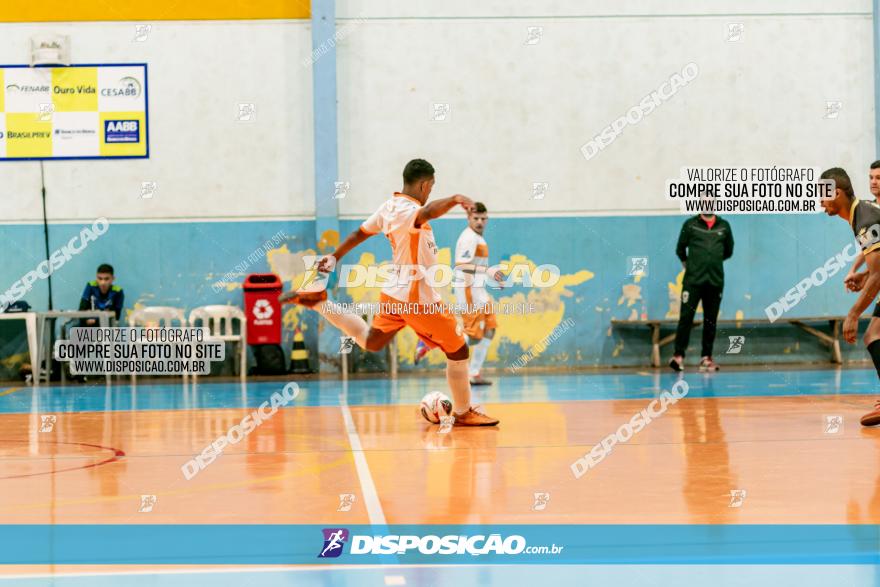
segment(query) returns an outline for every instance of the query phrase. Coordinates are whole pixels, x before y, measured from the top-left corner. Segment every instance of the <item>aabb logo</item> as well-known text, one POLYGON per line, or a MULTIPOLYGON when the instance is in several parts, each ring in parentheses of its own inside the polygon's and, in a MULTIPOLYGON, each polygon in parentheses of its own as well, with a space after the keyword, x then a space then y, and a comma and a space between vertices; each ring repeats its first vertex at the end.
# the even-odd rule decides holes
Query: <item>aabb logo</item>
POLYGON ((344 545, 347 541, 349 537, 349 531, 344 528, 326 528, 322 530, 324 538, 323 547, 317 558, 334 558, 338 557, 342 554, 344 545))
POLYGON ((260 299, 255 302, 253 309, 253 313, 256 318, 261 320, 265 320, 270 318, 273 314, 274 310, 269 301, 264 299, 260 299))
POLYGON ((140 140, 139 125, 139 120, 104 120, 105 139, 105 143, 138 143, 140 140))

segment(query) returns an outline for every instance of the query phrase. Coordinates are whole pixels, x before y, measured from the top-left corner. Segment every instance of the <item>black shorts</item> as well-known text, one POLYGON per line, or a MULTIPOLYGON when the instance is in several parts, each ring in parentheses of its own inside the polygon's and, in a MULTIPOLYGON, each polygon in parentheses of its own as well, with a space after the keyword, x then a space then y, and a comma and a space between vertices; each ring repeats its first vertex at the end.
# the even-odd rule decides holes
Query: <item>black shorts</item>
POLYGON ((874 310, 872 314, 875 317, 880 318, 880 302, 878 302, 875 306, 874 310))

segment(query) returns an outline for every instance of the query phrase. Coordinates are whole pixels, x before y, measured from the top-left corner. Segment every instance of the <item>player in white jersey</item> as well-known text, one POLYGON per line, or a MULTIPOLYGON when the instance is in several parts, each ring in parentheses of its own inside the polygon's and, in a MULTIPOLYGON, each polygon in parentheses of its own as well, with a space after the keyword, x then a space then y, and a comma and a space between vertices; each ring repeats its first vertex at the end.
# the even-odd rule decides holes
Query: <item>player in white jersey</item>
POLYGON ((437 248, 429 221, 438 218, 459 204, 468 211, 473 207, 473 202, 465 196, 457 195, 427 203, 435 181, 433 166, 425 160, 415 159, 406 164, 403 174, 404 185, 401 192, 396 192, 355 231, 350 234, 331 255, 321 258, 316 268, 319 273, 328 274, 345 254, 370 237, 381 232, 387 237, 392 248, 392 266, 395 278, 381 291, 380 310, 370 326, 358 315, 344 311, 343 307, 327 299, 326 287, 305 287, 298 291, 287 292, 280 297, 281 303, 294 303, 316 310, 331 323, 351 337, 362 348, 369 351, 381 351, 403 326, 410 326, 428 347, 440 347, 447 356, 446 378, 453 400, 454 426, 494 426, 499 422, 472 406, 468 367, 469 349, 451 311, 441 303, 441 298, 425 278, 426 269, 437 265, 437 248))
POLYGON ((488 245, 483 235, 488 219, 487 209, 483 203, 476 202, 468 214, 468 227, 460 234, 455 251, 455 293, 457 305, 461 308, 465 334, 471 347, 470 376, 470 385, 488 385, 492 382, 481 377, 481 369, 497 327, 497 323, 493 307, 494 303, 486 288, 486 280, 490 277, 498 282, 498 287, 503 287, 503 276, 499 270, 489 277, 488 245))

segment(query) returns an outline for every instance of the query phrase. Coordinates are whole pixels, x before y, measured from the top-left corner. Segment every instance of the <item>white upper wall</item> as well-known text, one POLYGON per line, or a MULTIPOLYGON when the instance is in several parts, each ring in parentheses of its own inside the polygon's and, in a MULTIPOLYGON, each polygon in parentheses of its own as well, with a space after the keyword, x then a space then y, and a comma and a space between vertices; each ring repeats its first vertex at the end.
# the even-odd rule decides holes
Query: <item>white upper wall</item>
MULTIPOLYGON (((115 220, 216 218, 243 219, 308 216, 314 215, 311 67, 303 62, 311 55, 311 37, 309 21, 267 21, 225 22, 155 22, 145 42, 134 42, 135 23, 0 24, 0 64, 27 64, 30 35, 47 32, 71 35, 73 63, 148 62, 150 158, 142 160, 45 161, 49 220, 83 220, 105 215, 115 220), (239 103, 255 103, 257 120, 247 123, 238 121, 239 103), (157 181, 158 188, 153 199, 141 199, 141 186, 144 181, 157 181)), ((39 162, 0 162, 0 200, 4 206, 3 222, 41 220, 39 162)))
POLYGON ((699 15, 761 14, 871 12, 871 0, 836 0, 833 7, 825 0, 736 0, 717 1, 705 0, 589 0, 554 0, 550 2, 535 2, 531 0, 449 0, 442 2, 414 2, 407 0, 337 0, 337 18, 354 18, 364 16, 371 18, 382 18, 495 17, 502 18, 543 17, 611 15, 674 15, 678 14, 699 15))
MULTIPOLYGON (((662 196, 663 183, 686 165, 841 166, 849 168, 861 193, 867 188, 857 179, 874 157, 873 46, 869 0, 843 0, 832 7, 818 0, 773 2, 617 1, 533 3, 522 0, 449 1, 441 4, 385 0, 338 0, 339 180, 352 183, 346 198, 338 200, 344 217, 364 217, 400 184, 402 165, 412 157, 427 157, 438 169, 437 195, 461 192, 486 201, 493 213, 556 214, 668 213, 675 210, 662 196), (588 162, 579 151, 582 146, 690 61, 699 64, 699 76, 588 162), (446 122, 429 120, 433 103, 448 103, 451 109, 446 122), (826 101, 842 102, 838 118, 824 119, 826 101), (544 200, 531 199, 534 182, 550 183, 544 200), (729 24, 744 24, 740 42, 727 41, 729 24), (540 43, 526 44, 527 27, 543 27, 540 43)), ((154 22, 146 42, 134 42, 134 23, 0 24, 0 63, 26 63, 30 35, 48 32, 71 34, 74 62, 145 62, 149 63, 150 160, 47 161, 45 168, 51 220, 86 220, 102 215, 121 219, 261 218, 310 216, 314 213, 312 69, 303 63, 312 51, 308 21, 154 22), (258 110, 255 123, 237 122, 238 104, 253 102, 258 110), (154 199, 139 198, 143 181, 159 183, 154 199)), ((0 191, 5 223, 41 219, 39 163, 1 162, 0 191)))
POLYGON ((551 214, 678 213, 662 196, 665 180, 678 176, 681 166, 841 166, 848 167, 861 192, 867 191, 867 165, 874 160, 873 47, 870 1, 842 1, 829 8, 827 2, 598 2, 527 3, 523 1, 420 3, 384 0, 344 0, 339 5, 338 81, 340 126, 340 179, 352 185, 340 206, 344 217, 362 217, 373 211, 390 192, 400 187, 400 172, 407 159, 425 157, 437 167, 437 196, 460 192, 484 201, 494 213, 551 214), (607 148, 589 161, 579 152, 581 147, 691 61, 699 66, 699 76, 639 123, 630 126, 607 148), (433 103, 449 103, 450 114, 444 123, 429 120, 433 103), (544 200, 530 199, 534 182, 550 183, 544 200), (744 25, 741 41, 728 42, 728 27, 735 22, 744 25), (825 119, 826 101, 842 102, 838 118, 825 119), (543 27, 540 42, 527 45, 527 27, 543 27))

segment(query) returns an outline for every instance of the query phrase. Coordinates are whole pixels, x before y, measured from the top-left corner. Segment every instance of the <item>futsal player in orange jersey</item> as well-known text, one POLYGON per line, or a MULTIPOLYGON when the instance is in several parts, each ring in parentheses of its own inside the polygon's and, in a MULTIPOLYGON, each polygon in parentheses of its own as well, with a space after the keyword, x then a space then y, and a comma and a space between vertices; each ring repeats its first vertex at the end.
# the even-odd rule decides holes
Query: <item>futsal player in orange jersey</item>
POLYGON ((341 306, 327 299, 326 287, 317 291, 290 291, 280 297, 281 303, 295 303, 314 310, 353 339, 362 348, 369 351, 381 351, 403 326, 410 326, 428 347, 439 347, 447 356, 446 376, 453 403, 454 426, 494 426, 500 422, 472 406, 468 364, 469 354, 468 347, 453 314, 441 304, 441 296, 425 281, 423 268, 437 266, 437 248, 429 221, 445 214, 459 204, 468 212, 474 207, 472 200, 460 194, 427 203, 435 182, 433 166, 425 160, 416 159, 409 162, 404 169, 402 192, 396 192, 355 231, 350 234, 331 255, 322 258, 317 265, 318 272, 329 273, 347 253, 370 237, 381 232, 388 238, 392 248, 392 260, 398 278, 383 289, 380 297, 381 309, 370 327, 360 316, 345 312, 341 306))
MULTIPOLYGON (((458 239, 455 251, 455 293, 458 306, 466 309, 462 314, 465 334, 472 349, 470 363, 471 385, 490 385, 492 382, 482 377, 481 369, 486 357, 497 327, 497 321, 494 312, 494 302, 487 290, 486 283, 489 272, 489 260, 488 245, 484 237, 484 232, 488 219, 488 211, 484 204, 477 202, 468 214, 468 227, 464 229, 458 239)), ((498 282, 498 288, 503 287, 503 275, 497 270, 492 273, 491 278, 498 282)))

